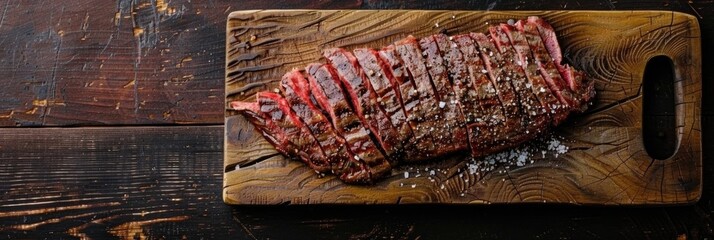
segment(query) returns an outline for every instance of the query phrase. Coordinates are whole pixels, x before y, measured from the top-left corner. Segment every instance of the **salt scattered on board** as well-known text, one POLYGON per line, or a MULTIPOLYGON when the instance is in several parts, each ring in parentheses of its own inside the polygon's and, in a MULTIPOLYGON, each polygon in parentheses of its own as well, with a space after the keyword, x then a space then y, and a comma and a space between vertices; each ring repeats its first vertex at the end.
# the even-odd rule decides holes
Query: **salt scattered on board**
MULTIPOLYGON (((515 148, 486 156, 481 158, 472 158, 467 161, 463 168, 456 169, 459 178, 464 179, 465 184, 469 182, 469 176, 463 173, 473 175, 477 181, 486 174, 499 168, 508 169, 519 167, 523 167, 544 159, 549 156, 553 158, 559 158, 564 154, 568 153, 570 149, 564 142, 566 142, 562 137, 551 134, 546 134, 515 148)), ((441 185, 440 189, 444 189, 444 185, 439 181, 434 181, 432 176, 442 180, 448 173, 450 169, 432 168, 428 167, 424 169, 431 181, 441 185)), ((403 169, 403 173, 404 179, 415 178, 423 176, 420 172, 420 168, 411 166, 403 169)), ((501 174, 505 170, 500 170, 501 174)), ((406 185, 400 184, 400 186, 408 186, 406 185)))

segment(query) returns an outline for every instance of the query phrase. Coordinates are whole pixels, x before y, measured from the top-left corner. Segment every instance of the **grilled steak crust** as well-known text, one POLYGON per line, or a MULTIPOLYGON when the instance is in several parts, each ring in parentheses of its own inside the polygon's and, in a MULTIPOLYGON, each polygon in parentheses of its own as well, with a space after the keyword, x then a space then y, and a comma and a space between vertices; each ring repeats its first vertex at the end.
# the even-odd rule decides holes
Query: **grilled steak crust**
POLYGON ((542 76, 548 84, 552 93, 557 97, 562 104, 566 106, 566 109, 571 110, 578 102, 574 95, 568 89, 568 84, 564 81, 554 63, 553 59, 550 55, 540 34, 540 32, 536 23, 530 22, 525 22, 523 25, 523 31, 527 39, 535 61, 542 76))
POLYGON ((364 126, 362 122, 354 111, 344 90, 345 88, 340 80, 336 70, 331 65, 325 64, 311 64, 306 69, 312 93, 321 108, 327 111, 332 120, 333 125, 337 133, 341 135, 345 138, 349 150, 354 154, 353 159, 367 167, 368 171, 368 175, 364 180, 368 182, 372 179, 382 176, 391 170, 391 166, 386 160, 385 156, 379 151, 378 146, 372 139, 370 135, 370 131, 364 126))
POLYGON ((468 125, 469 135, 471 150, 473 156, 482 156, 491 152, 492 146, 499 146, 498 139, 500 134, 501 136, 506 118, 503 107, 499 99, 497 88, 490 79, 486 65, 480 53, 479 46, 469 34, 454 36, 454 41, 461 51, 463 55, 468 73, 475 91, 476 105, 480 108, 473 113, 473 123, 468 125))
POLYGON ((422 54, 425 59, 427 69, 436 93, 435 97, 438 99, 438 110, 442 112, 442 119, 439 119, 444 125, 445 130, 451 133, 450 144, 442 150, 451 152, 459 150, 468 149, 468 140, 466 128, 464 122, 464 116, 457 103, 455 94, 448 76, 447 66, 443 58, 443 54, 435 37, 444 37, 442 35, 424 37, 418 42, 423 50, 422 54))
POLYGON ((280 82, 280 93, 259 92, 255 102, 232 102, 231 107, 245 116, 279 152, 289 157, 302 161, 319 173, 331 173, 348 183, 369 184, 380 178, 390 174, 392 167, 401 162, 423 161, 460 151, 470 151, 472 157, 479 157, 514 147, 565 121, 570 113, 583 111, 594 96, 594 82, 583 73, 565 63, 553 27, 539 17, 530 17, 511 24, 500 24, 488 27, 488 33, 468 33, 451 36, 436 34, 419 39, 409 36, 381 49, 359 48, 349 51, 339 48, 326 49, 323 54, 328 64, 312 63, 303 70, 293 70, 285 74, 280 82))
POLYGON ((310 96, 310 87, 304 71, 296 69, 287 73, 282 77, 280 88, 286 100, 297 117, 304 121, 304 125, 308 128, 321 147, 326 157, 332 173, 338 175, 344 171, 345 163, 349 161, 351 153, 347 151, 346 142, 342 136, 336 133, 329 120, 316 105, 310 96))
POLYGON ((262 132, 271 136, 271 142, 277 143, 281 146, 278 150, 282 153, 304 162, 313 169, 318 172, 326 172, 330 170, 330 166, 320 146, 302 121, 290 108, 287 101, 279 94, 268 92, 261 92, 257 94, 257 103, 253 104, 243 104, 237 103, 232 107, 244 111, 249 111, 253 114, 261 117, 265 122, 262 132))
POLYGON ((544 130, 550 123, 550 119, 537 97, 533 92, 533 86, 526 75, 525 69, 530 62, 526 59, 521 59, 512 42, 503 28, 510 25, 502 24, 501 25, 490 27, 489 31, 495 46, 498 51, 494 56, 501 64, 502 73, 505 73, 501 80, 505 80, 511 84, 513 90, 516 94, 518 101, 520 119, 522 124, 520 130, 522 137, 511 140, 522 142, 527 140, 527 136, 533 132, 537 134, 544 130))
POLYGON ((501 24, 501 28, 505 31, 517 54, 517 58, 524 63, 524 71, 530 87, 529 88, 537 97, 541 104, 541 108, 542 112, 548 115, 549 122, 555 126, 562 122, 568 115, 569 109, 559 101, 551 91, 549 87, 539 72, 538 65, 536 62, 527 39, 523 30, 522 21, 517 21, 514 26, 506 25, 501 24))
POLYGON ((553 63, 572 94, 575 103, 572 109, 574 111, 584 111, 587 106, 585 103, 589 102, 595 93, 594 88, 594 82, 587 79, 586 78, 583 72, 574 69, 567 64, 562 64, 562 55, 555 31, 551 25, 539 17, 532 16, 527 18, 528 24, 537 28, 540 36, 548 52, 548 56, 552 58, 553 63))
MULTIPOLYGON (((379 51, 372 49, 361 48, 353 50, 353 52, 359 63, 377 97, 374 102, 386 115, 397 132, 397 142, 401 145, 406 144, 413 134, 411 129, 408 123, 400 95, 397 87, 398 85, 389 64, 379 56, 379 51)), ((396 158, 404 158, 404 151, 391 152, 396 158)), ((403 150, 403 148, 396 150, 403 150)))
POLYGON ((340 80, 351 101, 354 111, 363 124, 376 139, 377 147, 383 151, 384 155, 390 159, 397 159, 397 156, 393 156, 396 151, 402 148, 396 128, 394 128, 389 118, 379 106, 376 101, 378 97, 371 84, 363 72, 355 56, 350 52, 343 49, 335 48, 324 50, 324 56, 337 71, 340 80))
POLYGON ((393 78, 393 86, 396 90, 397 95, 400 97, 404 112, 406 113, 406 120, 409 127, 412 131, 412 135, 409 142, 404 147, 404 160, 419 161, 430 159, 421 151, 434 151, 434 145, 430 144, 431 140, 431 136, 426 133, 423 128, 417 128, 417 120, 421 118, 423 113, 419 110, 420 102, 419 95, 413 80, 409 74, 399 54, 397 53, 395 45, 390 45, 379 51, 379 56, 387 63, 388 67, 386 70, 393 78))
MULTIPOLYGON (((396 51, 399 55, 405 67, 415 86, 415 93, 419 98, 419 104, 416 105, 408 118, 414 132, 413 140, 417 146, 417 151, 427 159, 445 154, 445 149, 449 148, 452 142, 450 129, 446 126, 444 112, 438 107, 439 103, 435 90, 430 78, 423 56, 416 38, 410 36, 395 43, 396 51)), ((415 159, 405 159, 406 162, 415 159)))

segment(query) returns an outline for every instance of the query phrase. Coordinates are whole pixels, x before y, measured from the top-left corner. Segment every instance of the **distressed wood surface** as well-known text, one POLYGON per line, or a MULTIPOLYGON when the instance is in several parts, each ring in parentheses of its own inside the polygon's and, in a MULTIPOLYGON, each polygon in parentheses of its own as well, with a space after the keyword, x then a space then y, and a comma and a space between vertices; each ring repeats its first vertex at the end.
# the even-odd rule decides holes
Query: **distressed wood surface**
POLYGON ((79 239, 101 238, 139 239, 161 237, 171 239, 178 239, 188 234, 195 237, 226 238, 231 234, 241 234, 241 229, 234 225, 230 208, 221 203, 220 193, 221 183, 222 126, 207 127, 147 127, 125 128, 42 128, 21 129, 7 128, 0 129, 0 222, 0 238, 16 239, 20 238, 79 239), (194 231, 209 225, 214 230, 203 234, 194 231))
POLYGON ((28 129, 0 128, 0 239, 384 239, 470 239, 487 238, 526 239, 536 237, 548 239, 565 238, 583 239, 656 238, 673 239, 682 234, 694 240, 712 236, 711 205, 705 201, 695 206, 660 208, 618 208, 493 205, 489 206, 403 205, 363 206, 227 206, 221 202, 222 180, 223 126, 216 126, 163 127, 37 128, 28 129), (512 231, 512 225, 522 224, 518 231, 512 231))
MULTIPOLYGON (((99 2, 86 0, 72 1, 34 1, 0 0, 0 95, 0 126, 121 125, 172 124, 221 124, 223 120, 223 92, 225 29, 226 16, 232 10, 275 7, 269 2, 261 1, 120 0, 99 2)), ((283 3, 282 8, 310 7, 319 8, 334 8, 357 7, 357 2, 345 1, 341 3, 299 0, 283 3)))
POLYGON ((508 203, 547 202, 581 204, 681 204, 697 202, 701 193, 701 67, 699 25, 692 15, 661 11, 621 12, 564 11, 542 12, 399 11, 344 11, 276 10, 272 11, 244 11, 231 13, 227 24, 226 61, 226 101, 249 99, 258 91, 271 91, 286 71, 320 61, 321 49, 332 47, 380 47, 410 35, 421 37, 445 31, 449 34, 486 31, 487 23, 498 23, 531 15, 540 16, 552 24, 559 36, 565 59, 596 81, 597 96, 589 110, 558 128, 557 135, 562 136, 572 150, 558 157, 551 155, 523 167, 501 167, 489 172, 469 173, 465 165, 465 156, 459 155, 428 163, 397 168, 392 175, 373 186, 348 186, 333 177, 319 178, 303 164, 286 159, 275 151, 243 118, 226 109, 226 119, 224 201, 233 204, 391 203, 508 203), (645 153, 641 132, 642 112, 641 90, 643 74, 647 60, 663 54, 673 59, 676 75, 675 85, 676 131, 679 147, 673 156, 665 160, 654 160, 645 153), (433 176, 423 174, 419 177, 403 178, 405 170, 415 177, 424 168, 441 169, 433 176))

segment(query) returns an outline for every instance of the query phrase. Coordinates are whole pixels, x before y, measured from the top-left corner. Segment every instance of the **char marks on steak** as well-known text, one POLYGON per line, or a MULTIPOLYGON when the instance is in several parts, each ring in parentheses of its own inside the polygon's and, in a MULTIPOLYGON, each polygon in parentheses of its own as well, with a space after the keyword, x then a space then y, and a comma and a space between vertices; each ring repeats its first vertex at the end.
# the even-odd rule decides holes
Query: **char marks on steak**
POLYGON ((444 125, 445 130, 451 133, 451 144, 447 146, 446 151, 455 151, 469 148, 469 142, 463 140, 468 138, 463 114, 460 109, 450 80, 449 80, 447 67, 443 57, 444 54, 440 48, 436 38, 439 37, 443 38, 443 35, 436 35, 423 38, 419 41, 430 77, 435 88, 436 97, 439 101, 437 105, 442 114, 441 121, 444 125))
POLYGON ((587 103, 593 98, 595 93, 594 88, 594 81, 587 81, 583 72, 574 69, 566 64, 562 64, 562 55, 555 31, 551 25, 539 17, 532 16, 527 18, 528 24, 537 28, 541 38, 544 43, 549 55, 552 59, 553 63, 560 74, 573 94, 576 108, 573 108, 574 111, 584 111, 587 106, 587 103))
POLYGON ((369 179, 375 179, 387 173, 391 168, 390 164, 382 153, 373 139, 369 131, 363 124, 353 109, 345 91, 345 87, 339 79, 340 77, 335 68, 328 64, 310 64, 306 69, 312 93, 321 108, 327 111, 332 120, 332 123, 337 133, 341 135, 345 138, 348 148, 353 154, 353 159, 368 166, 369 179))
POLYGON ((568 108, 559 101, 551 91, 548 85, 541 75, 539 69, 529 45, 524 32, 523 31, 522 21, 519 21, 514 24, 515 27, 505 24, 501 24, 501 28, 504 30, 517 53, 517 57, 521 62, 525 63, 524 70, 528 81, 529 87, 541 103, 541 110, 548 115, 551 124, 555 126, 561 123, 568 115, 568 108))
POLYGON ((418 107, 420 103, 419 95, 413 80, 405 68, 400 56, 397 52, 395 45, 390 45, 379 51, 379 55, 387 64, 386 72, 393 77, 393 86, 396 90, 396 94, 400 97, 404 112, 406 113, 406 120, 408 125, 411 130, 412 135, 409 142, 404 145, 404 160, 411 161, 419 161, 429 159, 422 151, 433 151, 434 146, 431 142, 431 136, 426 134, 423 128, 417 128, 415 122, 422 114, 418 107))
POLYGON ((538 27, 535 23, 529 21, 522 24, 524 33, 528 42, 534 58, 542 77, 543 77, 550 88, 551 92, 555 95, 566 108, 568 111, 572 110, 574 106, 578 106, 578 101, 568 88, 568 84, 564 81, 555 65, 553 59, 550 55, 540 34, 538 27))
MULTIPOLYGON (((390 69, 390 65, 383 59, 379 55, 378 50, 364 48, 354 49, 353 52, 377 97, 375 100, 381 110, 383 110, 397 132, 397 140, 399 144, 404 145, 413 136, 412 131, 408 123, 400 95, 397 87, 398 83, 390 69)), ((403 151, 392 154, 403 157, 403 151)))
MULTIPOLYGON (((465 61, 464 63, 473 87, 475 91, 476 105, 479 109, 474 110, 471 117, 473 122, 467 125, 469 135, 471 150, 473 156, 481 156, 490 152, 493 147, 497 145, 499 135, 502 135, 503 125, 506 119, 502 105, 499 99, 497 89, 489 78, 489 73, 479 51, 479 47, 473 38, 468 34, 458 35, 453 37, 454 41, 461 52, 465 61)), ((469 116, 467 114, 467 123, 468 121, 469 116)))
POLYGON ((257 102, 232 102, 231 106, 245 116, 279 152, 292 158, 299 159, 318 172, 334 174, 347 183, 370 183, 388 174, 399 161, 421 161, 468 149, 473 157, 479 157, 513 147, 564 121, 570 113, 583 111, 594 96, 594 83, 581 72, 562 62, 563 57, 553 28, 539 17, 529 17, 512 25, 502 24, 489 27, 489 34, 471 33, 449 36, 438 34, 418 39, 410 36, 381 49, 358 48, 351 52, 340 48, 333 48, 323 51, 327 64, 312 63, 303 70, 293 70, 284 75, 280 83, 281 94, 266 92, 257 93, 257 102))
POLYGON ((358 61, 352 53, 343 49, 336 48, 332 48, 324 51, 323 55, 328 61, 337 71, 340 80, 351 101, 354 111, 365 127, 375 136, 377 145, 390 160, 399 158, 395 152, 402 148, 399 138, 399 134, 392 124, 389 118, 380 107, 377 102, 378 97, 371 84, 363 72, 358 61))
POLYGON ((506 24, 502 24, 488 28, 498 53, 494 54, 495 59, 501 62, 500 66, 502 73, 501 80, 509 81, 517 97, 520 110, 519 115, 522 123, 520 131, 526 134, 521 134, 520 138, 513 138, 511 141, 523 142, 532 131, 537 134, 546 129, 550 123, 550 119, 541 103, 533 91, 533 85, 529 80, 525 71, 530 62, 528 58, 521 59, 520 55, 513 45, 504 28, 510 26, 506 24))
POLYGON ((335 132, 329 120, 316 105, 310 94, 310 88, 304 71, 296 69, 287 73, 282 77, 280 87, 282 92, 291 108, 299 118, 303 121, 322 148, 330 167, 331 172, 339 175, 343 171, 344 163, 349 162, 349 154, 346 147, 346 142, 343 137, 335 132))
MULTIPOLYGON (((439 106, 440 100, 426 66, 427 64, 419 45, 418 40, 412 36, 410 36, 395 43, 396 51, 400 56, 405 69, 415 85, 416 94, 419 98, 419 103, 414 107, 414 111, 407 117, 410 123, 414 132, 414 138, 415 144, 418 151, 424 158, 432 158, 436 156, 440 156, 455 150, 452 137, 454 127, 449 124, 444 112, 439 106)), ((405 159, 405 161, 411 161, 417 159, 405 159)))
POLYGON ((302 121, 291 109, 287 101, 279 94, 268 92, 259 92, 257 95, 257 102, 248 104, 238 102, 233 104, 232 108, 242 111, 251 112, 251 116, 258 116, 264 119, 265 123, 262 127, 261 132, 270 136, 269 141, 277 144, 279 152, 306 163, 313 169, 318 172, 327 172, 331 169, 322 149, 316 140, 302 121))

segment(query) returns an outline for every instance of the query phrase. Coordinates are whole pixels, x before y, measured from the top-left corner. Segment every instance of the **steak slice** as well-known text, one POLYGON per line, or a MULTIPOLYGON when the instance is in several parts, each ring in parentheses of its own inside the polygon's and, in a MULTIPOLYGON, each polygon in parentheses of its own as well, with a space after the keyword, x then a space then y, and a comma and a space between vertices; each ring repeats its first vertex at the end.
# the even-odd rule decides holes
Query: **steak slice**
POLYGON ((509 27, 506 23, 501 25, 489 27, 489 32, 498 53, 493 54, 493 57, 500 62, 501 73, 505 73, 505 81, 510 83, 517 96, 520 111, 519 116, 521 117, 522 127, 518 132, 521 135, 516 139, 512 139, 518 144, 526 139, 529 134, 533 133, 537 134, 547 129, 550 124, 550 117, 533 91, 533 84, 530 82, 525 70, 531 62, 524 58, 522 59, 512 44, 507 34, 503 28, 509 27))
POLYGON ((514 74, 519 66, 512 59, 504 58, 497 47, 493 43, 494 40, 481 33, 471 33, 470 35, 478 45, 480 55, 486 69, 486 73, 496 89, 499 100, 500 100, 505 118, 497 127, 500 131, 492 143, 489 147, 488 152, 497 152, 510 147, 519 142, 524 135, 523 132, 528 123, 528 119, 521 112, 521 103, 518 95, 511 83, 511 78, 515 78, 514 74))
POLYGON ((365 164, 369 174, 368 178, 364 178, 365 182, 369 182, 382 176, 390 172, 391 168, 390 164, 385 158, 371 138, 368 130, 363 125, 359 118, 350 106, 345 92, 336 70, 331 65, 323 64, 309 64, 306 69, 312 93, 316 100, 323 110, 327 111, 332 120, 333 126, 337 133, 342 136, 346 140, 348 148, 353 154, 353 159, 365 164))
POLYGON ((270 135, 274 142, 281 144, 282 148, 280 152, 304 162, 311 168, 317 172, 321 173, 331 171, 330 166, 320 146, 303 122, 298 118, 288 105, 287 101, 280 95, 271 92, 257 92, 257 102, 253 103, 237 102, 232 103, 233 108, 240 111, 248 111, 253 112, 265 120, 265 128, 261 131, 270 135))
MULTIPOLYGON (((485 65, 480 56, 478 46, 468 34, 456 35, 452 37, 454 43, 449 62, 450 70, 455 83, 463 82, 466 89, 462 93, 461 101, 466 120, 470 143, 472 156, 477 157, 482 156, 490 152, 490 148, 494 145, 498 136, 501 135, 503 130, 501 126, 505 120, 505 116, 495 86, 489 79, 485 65), (459 64, 459 53, 463 58, 463 64, 459 64)), ((460 84, 454 84, 455 87, 460 84)))
POLYGON ((546 48, 539 32, 537 24, 530 22, 524 22, 521 24, 523 27, 523 32, 527 40, 534 59, 542 76, 550 88, 551 92, 556 96, 563 105, 567 106, 568 110, 570 110, 577 106, 578 102, 568 88, 568 84, 561 78, 560 73, 555 66, 555 64, 546 48))
MULTIPOLYGON (((353 52, 364 72, 377 96, 376 102, 389 118, 392 124, 395 128, 397 132, 398 142, 402 145, 406 144, 408 140, 413 136, 412 131, 407 121, 405 112, 399 96, 398 88, 393 87, 398 85, 389 64, 379 56, 379 52, 373 49, 361 48, 353 50, 353 52)), ((403 156, 403 152, 396 154, 403 156)))
MULTIPOLYGON (((451 132, 451 140, 450 151, 465 149, 469 149, 469 144, 465 124, 464 116, 459 107, 457 99, 448 76, 448 71, 446 63, 442 57, 443 53, 438 44, 435 36, 428 36, 419 41, 426 63, 427 68, 433 84, 436 90, 436 96, 439 100, 438 105, 443 114, 445 127, 447 131, 451 132)), ((437 35, 443 38, 443 35, 437 35)))
POLYGON ((310 96, 310 87, 304 71, 296 69, 287 73, 282 77, 280 87, 283 94, 290 107, 295 113, 305 124, 320 145, 329 164, 332 173, 339 176, 343 171, 345 164, 351 160, 351 153, 347 151, 345 139, 336 133, 328 119, 315 104, 310 96))
POLYGON ((536 16, 527 17, 527 23, 535 25, 548 52, 556 68, 574 96, 577 108, 572 109, 576 111, 583 111, 588 106, 582 103, 590 102, 590 99, 594 97, 594 81, 589 81, 585 78, 585 74, 572 68, 568 64, 562 65, 562 55, 558 41, 553 27, 542 19, 536 16))
POLYGON ((397 159, 395 153, 398 149, 402 149, 397 130, 392 125, 391 121, 377 103, 377 95, 370 83, 362 71, 358 61, 352 53, 343 49, 335 48, 324 50, 323 54, 330 64, 336 69, 345 91, 348 95, 354 111, 358 117, 376 138, 377 148, 381 147, 388 159, 394 161, 397 159))
POLYGON ((410 36, 395 43, 396 51, 399 55, 406 70, 415 85, 416 94, 419 96, 419 104, 414 107, 414 111, 408 117, 410 123, 415 135, 414 139, 419 147, 417 149, 427 158, 432 158, 443 155, 452 151, 452 141, 450 128, 446 126, 445 117, 443 112, 439 107, 439 100, 425 64, 417 39, 412 36, 410 36))
POLYGON ((396 93, 399 97, 405 113, 408 125, 412 132, 411 141, 404 145, 405 161, 417 161, 429 159, 422 151, 424 150, 433 151, 433 145, 430 144, 431 140, 431 136, 425 133, 424 129, 417 128, 414 120, 420 116, 421 112, 417 107, 420 103, 419 95, 412 78, 408 76, 408 71, 404 68, 404 64, 398 54, 395 45, 390 45, 379 51, 379 56, 387 63, 389 68, 382 68, 393 77, 393 87, 397 90, 396 93))
POLYGON ((545 80, 543 78, 539 73, 538 65, 533 55, 526 38, 522 31, 523 27, 522 22, 518 20, 513 27, 509 25, 501 25, 501 28, 504 30, 517 53, 517 56, 520 61, 525 63, 524 70, 532 90, 541 102, 542 110, 549 115, 551 124, 555 126, 561 123, 568 116, 569 108, 561 103, 551 91, 545 80))

